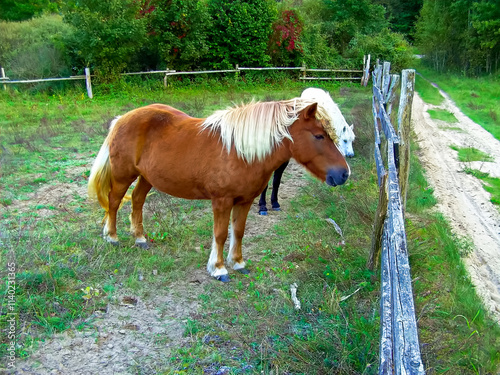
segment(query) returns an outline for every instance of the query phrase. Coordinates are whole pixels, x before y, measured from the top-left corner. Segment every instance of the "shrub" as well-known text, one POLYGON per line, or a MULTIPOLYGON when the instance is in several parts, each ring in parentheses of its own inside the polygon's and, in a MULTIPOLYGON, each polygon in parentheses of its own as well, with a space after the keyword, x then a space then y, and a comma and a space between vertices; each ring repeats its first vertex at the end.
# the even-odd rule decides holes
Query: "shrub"
POLYGON ((63 22, 62 18, 57 15, 46 15, 29 21, 17 22, 0 21, 0 65, 4 67, 9 78, 39 78, 61 76, 66 76, 70 74, 69 65, 64 53, 63 37, 72 32, 72 28, 63 22))
POLYGON ((268 0, 253 0, 247 1, 237 0, 233 1, 225 0, 208 0, 208 10, 210 14, 212 23, 207 35, 209 43, 209 51, 203 65, 210 68, 225 69, 232 68, 236 64, 243 66, 265 66, 269 64, 271 58, 267 53, 267 45, 272 29, 272 24, 276 17, 276 7, 275 2, 268 0))
POLYGON ((292 10, 286 10, 281 13, 281 17, 273 23, 272 29, 273 31, 270 38, 268 46, 268 52, 271 58, 271 63, 276 66, 300 65, 303 54, 303 50, 301 44, 301 36, 303 29, 303 22, 298 15, 296 11, 292 10))
POLYGON ((128 64, 137 59, 137 55, 145 40, 146 33, 145 28, 145 19, 138 17, 140 6, 139 2, 132 0, 110 0, 106 1, 94 0, 81 0, 77 6, 66 8, 65 21, 74 26, 75 30, 66 40, 72 62, 79 67, 91 66, 100 81, 111 81, 127 68, 128 64))
POLYGON ((350 57, 362 60, 364 55, 371 54, 372 61, 378 60, 391 62, 391 70, 398 71, 411 67, 413 59, 413 53, 408 43, 401 34, 392 32, 387 28, 376 34, 368 35, 357 34, 349 44, 348 54, 350 57))
POLYGON ((171 68, 184 70, 186 69, 195 68, 202 58, 208 51, 208 45, 206 39, 206 30, 209 24, 209 16, 206 7, 203 2, 195 0, 160 0, 148 3, 148 8, 144 11, 148 12, 148 39, 149 51, 156 63, 156 67, 165 65, 171 68))

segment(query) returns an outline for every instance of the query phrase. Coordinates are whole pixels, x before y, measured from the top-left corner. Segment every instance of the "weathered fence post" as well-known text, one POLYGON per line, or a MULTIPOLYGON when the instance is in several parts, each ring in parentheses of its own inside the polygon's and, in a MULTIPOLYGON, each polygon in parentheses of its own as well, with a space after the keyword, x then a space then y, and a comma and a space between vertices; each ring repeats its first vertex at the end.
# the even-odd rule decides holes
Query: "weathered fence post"
POLYGON ((90 70, 87 66, 85 69, 86 88, 87 88, 88 97, 92 99, 93 98, 91 82, 91 77, 90 70))
POLYGON ((411 112, 415 83, 415 70, 412 69, 402 70, 401 88, 400 101, 398 113, 398 130, 400 141, 400 147, 399 151, 400 155, 400 165, 399 174, 400 190, 403 210, 406 208, 406 201, 408 184, 410 157, 410 142, 411 120, 411 112))
POLYGON ((395 131, 389 116, 396 86, 399 80, 395 75, 389 76, 390 63, 384 62, 383 69, 378 62, 374 71, 373 108, 375 135, 375 158, 380 189, 378 206, 375 218, 371 252, 367 265, 372 270, 381 258, 381 307, 380 311, 381 327, 379 370, 379 375, 424 375, 425 371, 421 359, 412 289, 404 220, 404 212, 400 188, 402 181, 407 182, 409 166, 409 141, 412 93, 414 85, 414 70, 403 71, 400 105, 398 114, 399 134, 395 131), (382 160, 379 126, 383 129, 387 147, 383 147, 387 154, 387 171, 382 160))
MULTIPOLYGON (((6 78, 4 69, 2 66, 1 71, 1 75, 2 81, 6 78)), ((6 90, 7 88, 5 84, 3 84, 3 89, 6 90)))

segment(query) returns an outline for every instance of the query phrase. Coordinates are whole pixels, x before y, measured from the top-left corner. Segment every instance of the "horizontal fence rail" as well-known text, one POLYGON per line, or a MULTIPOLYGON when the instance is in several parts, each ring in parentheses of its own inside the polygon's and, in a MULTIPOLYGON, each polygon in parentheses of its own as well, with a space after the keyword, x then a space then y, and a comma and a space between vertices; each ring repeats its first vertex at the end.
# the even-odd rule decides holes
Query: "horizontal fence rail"
POLYGON ((397 75, 389 76, 390 64, 386 62, 383 67, 377 64, 373 77, 373 93, 372 110, 374 118, 375 148, 374 153, 380 191, 369 263, 369 267, 373 269, 380 255, 381 277, 381 328, 379 358, 379 375, 391 374, 420 375, 425 374, 424 367, 421 359, 412 289, 404 220, 404 203, 400 187, 407 182, 409 146, 409 126, 414 84, 414 70, 403 70, 400 98, 398 132, 393 128, 388 111, 392 109, 392 102, 395 96, 394 92, 399 79, 397 75), (382 148, 386 149, 386 160, 384 165, 382 148), (382 133, 386 142, 380 142, 382 133))
MULTIPOLYGON (((365 62, 362 70, 348 69, 312 69, 305 66, 299 67, 240 67, 236 65, 235 69, 217 70, 191 71, 161 70, 137 72, 121 73, 122 76, 157 74, 164 74, 164 86, 167 87, 168 83, 168 78, 173 76, 207 74, 216 74, 239 73, 247 71, 301 71, 298 79, 303 80, 360 80, 362 84, 366 85, 369 75, 365 62), (349 76, 327 77, 311 77, 306 75, 311 72, 316 73, 337 73, 346 74, 349 76)), ((12 80, 5 75, 4 68, 1 68, 0 82, 5 90, 7 84, 16 84, 37 83, 59 81, 86 80, 87 93, 90 98, 93 98, 91 80, 94 75, 90 74, 90 69, 85 67, 85 75, 81 75, 66 77, 30 79, 20 79, 12 80)))

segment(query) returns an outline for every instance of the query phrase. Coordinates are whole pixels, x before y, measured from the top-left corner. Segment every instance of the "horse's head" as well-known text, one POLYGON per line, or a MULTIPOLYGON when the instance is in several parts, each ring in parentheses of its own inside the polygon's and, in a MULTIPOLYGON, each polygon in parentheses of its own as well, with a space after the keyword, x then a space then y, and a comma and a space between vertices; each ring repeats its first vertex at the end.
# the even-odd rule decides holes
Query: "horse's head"
POLYGON ((338 141, 340 151, 344 156, 349 157, 354 157, 353 143, 355 136, 353 129, 354 124, 350 126, 346 124, 342 129, 338 135, 339 140, 338 141))
POLYGON ((335 186, 344 184, 349 176, 350 170, 348 165, 344 157, 335 144, 332 137, 335 137, 334 130, 327 127, 323 120, 318 120, 316 116, 317 108, 317 102, 303 109, 298 118, 289 129, 292 138, 291 149, 292 157, 307 168, 314 175, 331 186, 335 186))

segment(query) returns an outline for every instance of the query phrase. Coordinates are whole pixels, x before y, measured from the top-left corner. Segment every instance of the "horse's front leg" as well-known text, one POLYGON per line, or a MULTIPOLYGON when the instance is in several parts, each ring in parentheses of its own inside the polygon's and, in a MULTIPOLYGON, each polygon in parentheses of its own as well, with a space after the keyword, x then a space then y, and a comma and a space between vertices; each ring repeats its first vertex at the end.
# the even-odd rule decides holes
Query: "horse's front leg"
POLYGON ((250 203, 238 204, 233 207, 232 214, 230 248, 227 261, 228 265, 234 267, 232 268, 246 275, 250 272, 245 268, 246 264, 242 256, 242 239, 244 235, 247 217, 253 202, 248 202, 250 203))
POLYGON ((228 235, 228 228, 231 211, 233 204, 233 200, 228 198, 212 199, 212 206, 214 218, 214 234, 212 248, 207 266, 207 270, 211 276, 221 281, 226 282, 230 281, 227 270, 224 265, 223 252, 224 245, 228 235))

